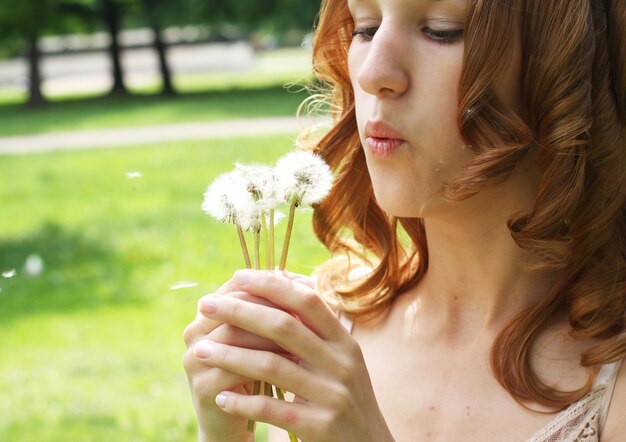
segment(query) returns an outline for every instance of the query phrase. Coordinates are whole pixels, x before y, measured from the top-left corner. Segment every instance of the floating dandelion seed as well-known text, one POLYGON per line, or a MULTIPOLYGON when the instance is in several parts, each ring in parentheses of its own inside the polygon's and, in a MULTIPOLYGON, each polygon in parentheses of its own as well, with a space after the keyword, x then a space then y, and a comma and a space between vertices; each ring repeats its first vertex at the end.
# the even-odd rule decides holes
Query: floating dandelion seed
POLYGON ((24 269, 27 275, 33 277, 39 276, 43 272, 44 268, 44 264, 43 260, 39 255, 35 254, 30 254, 27 258, 24 265, 24 269))
POLYGON ((127 174, 126 175, 128 179, 137 179, 142 177, 142 173, 139 171, 135 171, 133 172, 127 172, 127 174))
POLYGON ((181 289, 192 288, 198 286, 198 282, 184 281, 180 281, 170 286, 170 290, 177 290, 181 289))
POLYGON ((15 269, 13 269, 6 271, 2 272, 2 276, 9 279, 14 277, 16 274, 17 273, 15 269))

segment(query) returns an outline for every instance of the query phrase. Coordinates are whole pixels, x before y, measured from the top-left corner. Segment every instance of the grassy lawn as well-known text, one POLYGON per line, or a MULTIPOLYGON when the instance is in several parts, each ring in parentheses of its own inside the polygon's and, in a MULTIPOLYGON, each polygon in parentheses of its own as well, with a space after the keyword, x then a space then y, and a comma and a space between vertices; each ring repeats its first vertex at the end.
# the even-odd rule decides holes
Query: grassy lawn
MULTIPOLYGON (((0 187, 3 215, 0 219, 0 270, 17 269, 17 275, 11 279, 0 278, 0 435, 1 441, 196 441, 194 414, 181 361, 184 348, 181 331, 195 315, 197 298, 212 291, 242 265, 234 230, 207 217, 198 209, 207 184, 218 174, 230 169, 233 161, 271 162, 291 147, 290 137, 268 137, 264 138, 231 139, 107 150, 61 152, 24 156, 1 156, 0 173, 7 185, 0 187), (27 255, 39 255, 46 266, 39 276, 28 277, 23 268, 27 255), (196 281, 198 286, 177 290, 169 289, 176 281, 196 281), (126 172, 141 171, 144 177, 129 181, 126 172)), ((308 213, 301 213, 298 217, 289 268, 307 274, 327 256, 312 235, 308 213)), ((201 107, 200 99, 187 110, 201 107)))
POLYGON ((261 117, 295 115, 299 105, 306 96, 304 92, 289 91, 280 85, 255 89, 245 89, 186 94, 171 98, 149 95, 141 95, 125 98, 109 97, 53 102, 44 108, 28 109, 16 104, 0 105, 0 136, 46 133, 64 131, 167 124, 183 122, 202 122, 236 118, 261 117))
POLYGON ((240 72, 222 72, 199 74, 189 74, 175 78, 175 84, 181 95, 174 97, 163 97, 155 94, 158 85, 147 85, 142 89, 134 90, 131 97, 66 96, 53 97, 51 103, 44 108, 28 109, 22 103, 26 97, 13 91, 0 91, 0 136, 45 133, 63 131, 151 125, 196 121, 208 121, 232 118, 293 115, 306 95, 301 85, 306 83, 310 69, 308 52, 301 49, 286 49, 259 55, 253 68, 240 72))

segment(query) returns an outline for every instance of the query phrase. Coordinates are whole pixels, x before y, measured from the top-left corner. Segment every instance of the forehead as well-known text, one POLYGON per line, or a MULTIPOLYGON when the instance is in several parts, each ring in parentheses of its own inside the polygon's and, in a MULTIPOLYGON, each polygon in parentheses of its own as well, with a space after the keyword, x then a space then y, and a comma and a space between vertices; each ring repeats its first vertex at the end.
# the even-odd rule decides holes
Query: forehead
POLYGON ((416 6, 423 4, 452 4, 456 6, 463 5, 467 4, 467 0, 406 0, 402 1, 386 0, 347 0, 348 4, 360 5, 358 4, 381 3, 399 3, 412 4, 416 6))
POLYGON ((467 6, 468 0, 347 0, 348 7, 351 9, 355 8, 372 6, 389 7, 395 8, 399 7, 405 10, 418 9, 430 6, 444 7, 446 8, 451 7, 457 10, 462 10, 464 11, 467 6))

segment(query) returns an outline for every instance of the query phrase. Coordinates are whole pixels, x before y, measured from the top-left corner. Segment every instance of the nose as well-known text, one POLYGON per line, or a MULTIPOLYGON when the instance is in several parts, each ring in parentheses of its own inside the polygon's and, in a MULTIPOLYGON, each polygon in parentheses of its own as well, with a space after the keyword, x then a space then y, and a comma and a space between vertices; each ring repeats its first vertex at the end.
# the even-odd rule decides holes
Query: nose
POLYGON ((397 96, 402 94, 408 89, 410 82, 409 70, 407 66, 409 55, 407 46, 397 33, 385 30, 381 25, 365 50, 364 58, 357 72, 357 80, 361 88, 367 93, 378 96, 397 96))

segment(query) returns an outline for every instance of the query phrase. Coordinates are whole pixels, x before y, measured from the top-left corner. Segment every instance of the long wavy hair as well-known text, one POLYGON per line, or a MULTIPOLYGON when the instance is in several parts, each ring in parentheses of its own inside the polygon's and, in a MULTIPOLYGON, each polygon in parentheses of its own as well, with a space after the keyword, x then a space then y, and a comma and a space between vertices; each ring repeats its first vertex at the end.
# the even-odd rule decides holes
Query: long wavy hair
MULTIPOLYGON (((529 153, 536 158, 542 175, 533 211, 507 222, 513 240, 532 255, 534 269, 557 269, 562 277, 538 304, 523 311, 509 321, 496 338, 491 351, 492 370, 503 387, 520 403, 531 401, 559 410, 581 398, 590 390, 598 366, 626 356, 626 204, 626 0, 468 0, 464 40, 464 62, 458 92, 458 126, 466 144, 476 152, 460 178, 441 189, 446 197, 457 201, 472 196, 487 186, 506 179, 529 153), (531 368, 531 346, 557 312, 567 310, 573 337, 596 343, 581 355, 581 364, 591 368, 587 384, 576 391, 559 391, 545 384, 531 368), (495 84, 513 45, 521 44, 523 117, 506 107, 496 94, 495 84)), ((416 285, 428 269, 428 251, 423 222, 418 218, 391 218, 376 203, 356 127, 353 89, 349 78, 347 57, 354 26, 345 0, 323 0, 313 44, 313 67, 322 89, 312 99, 331 111, 333 127, 314 143, 313 149, 327 161, 336 173, 335 185, 328 198, 315 209, 313 220, 315 233, 327 248, 338 257, 320 269, 320 280, 341 312, 354 318, 384 313, 398 295, 416 285), (367 275, 351 275, 358 263, 373 267, 367 275)))

